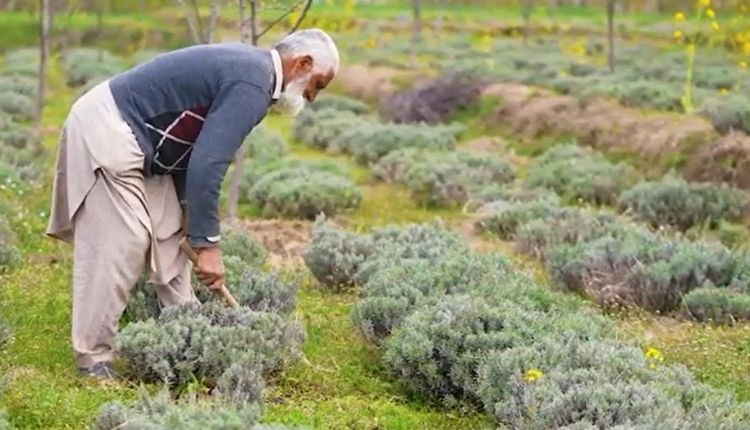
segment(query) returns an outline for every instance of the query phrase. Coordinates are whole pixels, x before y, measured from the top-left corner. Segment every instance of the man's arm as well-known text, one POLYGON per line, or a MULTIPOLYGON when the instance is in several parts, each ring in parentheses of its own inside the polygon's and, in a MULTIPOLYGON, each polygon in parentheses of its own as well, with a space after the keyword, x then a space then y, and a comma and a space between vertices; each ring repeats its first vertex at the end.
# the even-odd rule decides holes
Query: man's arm
POLYGON ((237 82, 222 89, 214 101, 192 150, 186 176, 185 187, 185 194, 187 202, 187 234, 191 246, 198 249, 198 261, 194 268, 197 277, 203 284, 213 288, 220 288, 223 283, 223 270, 220 249, 217 245, 220 234, 219 201, 220 188, 229 165, 242 142, 253 127, 265 117, 270 101, 270 94, 254 84, 247 82, 237 82))
POLYGON ((270 101, 270 95, 260 88, 249 82, 237 82, 223 87, 208 113, 204 124, 192 150, 186 176, 185 192, 188 209, 188 221, 187 232, 191 245, 196 248, 214 245, 212 241, 206 239, 220 236, 219 201, 220 188, 229 165, 242 142, 253 127, 265 117, 270 101))

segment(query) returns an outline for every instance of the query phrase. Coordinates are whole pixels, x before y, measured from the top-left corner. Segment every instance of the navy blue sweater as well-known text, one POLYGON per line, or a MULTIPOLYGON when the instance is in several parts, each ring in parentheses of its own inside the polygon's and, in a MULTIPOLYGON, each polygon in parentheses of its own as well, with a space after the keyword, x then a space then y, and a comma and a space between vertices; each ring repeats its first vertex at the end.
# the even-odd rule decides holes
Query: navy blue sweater
POLYGON ((180 201, 187 205, 187 232, 193 246, 206 246, 220 235, 219 200, 220 186, 236 151, 249 133, 265 116, 270 105, 275 82, 275 72, 270 52, 238 43, 225 43, 190 47, 164 54, 112 78, 110 87, 117 106, 132 130, 145 156, 144 172, 146 176, 172 174, 180 201))

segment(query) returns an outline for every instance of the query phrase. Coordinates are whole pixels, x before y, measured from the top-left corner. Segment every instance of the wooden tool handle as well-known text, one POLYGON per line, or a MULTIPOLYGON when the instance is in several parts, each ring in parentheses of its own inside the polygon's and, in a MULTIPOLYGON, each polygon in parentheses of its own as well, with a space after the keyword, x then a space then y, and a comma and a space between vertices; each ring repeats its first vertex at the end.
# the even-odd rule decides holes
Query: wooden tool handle
MULTIPOLYGON (((222 298, 233 308, 238 308, 241 306, 239 304, 224 284, 223 283, 219 289, 215 290, 218 295, 222 298)), ((187 254, 188 258, 193 264, 197 264, 198 257, 196 253, 187 241, 184 238, 180 243, 181 249, 187 254)))

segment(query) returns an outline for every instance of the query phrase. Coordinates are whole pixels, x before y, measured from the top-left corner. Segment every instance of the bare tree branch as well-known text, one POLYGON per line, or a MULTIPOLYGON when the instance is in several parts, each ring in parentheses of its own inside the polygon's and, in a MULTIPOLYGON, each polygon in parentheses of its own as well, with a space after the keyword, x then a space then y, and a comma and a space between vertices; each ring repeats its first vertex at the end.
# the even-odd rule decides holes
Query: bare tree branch
POLYGON ((197 23, 197 31, 199 35, 200 41, 201 43, 205 43, 205 35, 198 5, 197 0, 191 0, 195 22, 197 23))
POLYGON ((268 25, 267 27, 257 34, 257 38, 259 39, 274 27, 277 25, 304 4, 305 6, 299 18, 295 24, 298 27, 301 23, 310 7, 312 0, 302 0, 289 9, 275 20, 268 25))
POLYGON ((306 2, 302 11, 300 15, 295 23, 289 32, 290 34, 293 33, 298 30, 305 18, 312 4, 312 0, 306 0, 306 2))
POLYGON ((205 39, 206 43, 212 43, 217 20, 218 18, 218 8, 219 10, 218 0, 211 0, 210 17, 205 39))

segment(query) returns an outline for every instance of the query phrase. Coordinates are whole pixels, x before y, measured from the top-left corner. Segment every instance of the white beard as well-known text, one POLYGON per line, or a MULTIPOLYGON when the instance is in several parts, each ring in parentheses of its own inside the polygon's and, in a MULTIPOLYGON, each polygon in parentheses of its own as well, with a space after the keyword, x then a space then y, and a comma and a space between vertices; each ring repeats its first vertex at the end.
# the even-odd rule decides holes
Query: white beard
POLYGON ((278 100, 274 106, 276 110, 285 115, 296 117, 304 108, 306 104, 306 101, 304 97, 304 91, 309 78, 308 75, 297 79, 287 84, 285 89, 282 92, 278 100))

